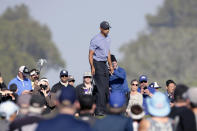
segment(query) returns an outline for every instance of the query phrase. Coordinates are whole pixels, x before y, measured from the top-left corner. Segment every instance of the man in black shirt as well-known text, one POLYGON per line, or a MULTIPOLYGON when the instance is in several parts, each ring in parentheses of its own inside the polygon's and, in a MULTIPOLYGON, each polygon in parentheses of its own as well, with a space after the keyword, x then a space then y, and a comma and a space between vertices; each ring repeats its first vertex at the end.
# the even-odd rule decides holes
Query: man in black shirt
POLYGON ((184 85, 177 85, 177 86, 174 93, 174 103, 175 101, 173 108, 172 106, 171 112, 169 116, 170 117, 175 120, 175 131, 196 131, 195 115, 194 114, 188 107, 187 108, 188 104, 187 99, 185 95, 188 89, 188 87, 184 85))
POLYGON ((89 126, 93 126, 96 120, 97 120, 95 116, 94 118, 94 113, 96 106, 96 104, 94 104, 94 100, 92 96, 90 95, 85 95, 81 96, 79 100, 80 105, 79 118, 77 118, 83 121, 88 123, 89 124, 91 125, 89 126))
POLYGON ((53 86, 51 90, 51 93, 55 93, 63 87, 66 86, 64 87, 70 86, 68 82, 68 71, 66 70, 62 70, 60 73, 60 81, 53 86))

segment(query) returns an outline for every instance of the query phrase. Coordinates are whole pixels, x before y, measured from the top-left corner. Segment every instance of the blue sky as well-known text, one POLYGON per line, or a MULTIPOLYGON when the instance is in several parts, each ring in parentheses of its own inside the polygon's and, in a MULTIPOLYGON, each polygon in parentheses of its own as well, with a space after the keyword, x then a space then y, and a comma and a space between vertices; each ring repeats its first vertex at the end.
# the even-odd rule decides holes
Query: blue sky
MULTIPOLYGON (((111 52, 117 56, 117 59, 121 57, 119 50, 120 46, 128 42, 137 38, 138 33, 146 29, 147 26, 145 16, 147 14, 155 14, 158 9, 162 4, 164 0, 0 0, 0 12, 2 13, 8 6, 12 6, 24 3, 29 7, 31 16, 42 23, 48 25, 52 33, 53 39, 57 46, 63 59, 66 60, 68 73, 74 76, 79 84, 82 79, 83 72, 89 71, 88 52, 90 39, 99 32, 99 23, 104 20, 109 21, 112 27, 110 34, 112 40, 111 47, 111 52)), ((59 71, 50 70, 47 74, 48 80, 49 78, 51 84, 53 84, 59 80, 59 71)))

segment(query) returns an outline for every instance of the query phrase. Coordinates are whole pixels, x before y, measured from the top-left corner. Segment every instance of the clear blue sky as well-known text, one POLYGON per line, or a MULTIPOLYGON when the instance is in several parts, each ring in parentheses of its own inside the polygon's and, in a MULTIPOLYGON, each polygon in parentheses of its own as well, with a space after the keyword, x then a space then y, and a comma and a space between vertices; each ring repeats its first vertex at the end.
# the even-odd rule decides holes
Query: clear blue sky
MULTIPOLYGON (((99 23, 104 20, 109 21, 112 27, 110 34, 112 41, 111 48, 111 52, 120 58, 119 47, 124 44, 132 40, 136 39, 139 32, 145 30, 147 26, 146 24, 145 15, 148 14, 155 14, 159 6, 161 6, 164 0, 0 0, 0 12, 4 11, 8 6, 13 6, 18 4, 25 3, 29 7, 31 16, 32 16, 43 24, 47 24, 52 32, 53 40, 56 44, 59 50, 62 57, 67 63, 67 69, 72 76, 73 74, 79 84, 82 79, 82 76, 84 71, 89 71, 88 53, 89 43, 91 38, 99 32, 99 23)), ((50 70, 47 76, 52 84, 58 81, 59 77, 59 71, 54 71, 50 70)))

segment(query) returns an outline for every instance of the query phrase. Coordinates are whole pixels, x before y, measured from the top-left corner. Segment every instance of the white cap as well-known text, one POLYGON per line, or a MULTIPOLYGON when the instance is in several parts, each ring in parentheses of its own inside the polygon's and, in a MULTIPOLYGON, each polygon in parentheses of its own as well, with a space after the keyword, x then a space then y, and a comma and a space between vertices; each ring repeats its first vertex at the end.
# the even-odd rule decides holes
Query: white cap
POLYGON ((92 77, 92 76, 91 72, 85 72, 83 76, 84 77, 92 77))
POLYGON ((5 117, 7 121, 8 119, 9 121, 10 116, 12 115, 19 110, 18 106, 14 103, 10 101, 7 101, 0 104, 0 115, 5 117))
POLYGON ((23 66, 20 66, 19 71, 20 72, 22 72, 22 74, 25 68, 24 64, 23 66))

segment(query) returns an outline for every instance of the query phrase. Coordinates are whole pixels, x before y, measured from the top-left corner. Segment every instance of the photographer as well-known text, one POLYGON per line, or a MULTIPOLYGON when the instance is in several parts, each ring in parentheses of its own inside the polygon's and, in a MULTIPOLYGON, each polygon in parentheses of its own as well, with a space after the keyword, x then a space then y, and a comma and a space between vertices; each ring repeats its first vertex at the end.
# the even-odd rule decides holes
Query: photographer
POLYGON ((50 111, 54 108, 55 104, 55 96, 52 96, 50 95, 50 91, 49 82, 47 78, 41 78, 40 82, 39 80, 37 87, 36 85, 32 93, 33 94, 35 94, 43 96, 45 99, 45 107, 44 107, 45 109, 43 113, 44 114, 50 113, 50 111))
POLYGON ((32 69, 30 72, 30 78, 32 86, 32 89, 34 89, 34 88, 38 83, 40 75, 39 77, 40 74, 40 71, 36 69, 32 69))
POLYGON ((139 79, 140 85, 138 89, 138 92, 142 94, 143 98, 143 107, 145 111, 146 115, 148 114, 146 100, 147 97, 152 97, 155 91, 155 89, 149 86, 148 83, 148 77, 145 75, 141 75, 139 79))

